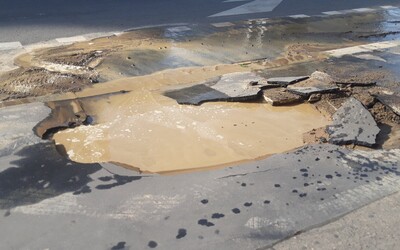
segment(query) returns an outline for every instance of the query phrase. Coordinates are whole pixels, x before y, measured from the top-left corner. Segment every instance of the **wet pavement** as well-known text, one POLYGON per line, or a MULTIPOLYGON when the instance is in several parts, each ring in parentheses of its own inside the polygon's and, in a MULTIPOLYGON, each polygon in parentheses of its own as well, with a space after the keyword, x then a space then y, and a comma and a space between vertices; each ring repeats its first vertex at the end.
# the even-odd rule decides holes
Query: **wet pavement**
POLYGON ((24 45, 50 39, 77 36, 88 33, 113 32, 146 26, 169 25, 180 23, 217 23, 259 18, 274 18, 295 15, 303 16, 310 15, 320 15, 324 12, 357 9, 358 12, 371 8, 398 4, 397 0, 358 0, 350 1, 340 0, 332 2, 305 0, 300 1, 286 0, 229 1, 219 0, 191 0, 183 1, 175 0, 173 4, 162 2, 151 2, 140 0, 134 2, 126 1, 115 3, 103 0, 82 2, 73 0, 67 4, 59 1, 55 2, 49 0, 43 1, 40 5, 20 0, 10 2, 1 2, 0 23, 2 28, 0 32, 0 43, 20 41, 24 45), (226 16, 222 14, 233 9, 233 15, 226 16))
POLYGON ((157 247, 163 249, 177 248, 194 249, 210 248, 235 249, 268 247, 299 232, 325 223, 380 198, 399 190, 398 170, 400 155, 399 150, 365 152, 357 150, 353 151, 330 145, 310 145, 288 153, 219 170, 169 176, 139 175, 111 164, 81 164, 71 162, 60 156, 49 143, 44 141, 30 146, 22 146, 1 158, 1 166, 6 166, 0 175, 3 180, 1 207, 2 213, 1 224, 9 229, 0 236, 3 248, 93 248, 111 248, 123 241, 129 248, 142 249, 157 247))
MULTIPOLYGON (((340 52, 345 57, 351 56, 351 58, 339 58, 343 60, 357 62, 371 61, 368 66, 379 67, 384 61, 373 55, 380 49, 379 53, 388 53, 385 68, 397 74, 396 63, 398 59, 396 26, 399 14, 398 8, 383 10, 375 10, 371 12, 346 15, 318 16, 298 19, 292 18, 262 19, 234 22, 231 26, 217 27, 204 24, 157 28, 149 28, 87 41, 81 41, 76 44, 41 50, 33 56, 21 56, 16 60, 16 64, 24 67, 9 76, 5 75, 1 76, 5 91, 0 92, 0 97, 3 101, 9 96, 20 99, 43 95, 47 93, 56 93, 62 84, 62 91, 77 91, 85 86, 90 86, 98 81, 103 82, 125 77, 146 75, 165 70, 186 67, 197 67, 236 63, 245 69, 251 61, 255 61, 263 68, 272 69, 294 64, 308 63, 321 60, 321 52, 334 50, 343 47, 349 47, 381 41, 389 43, 376 45, 373 51, 370 46, 365 48, 360 47, 357 56, 354 49, 340 52), (48 75, 40 76, 40 69, 37 78, 43 78, 42 82, 36 83, 32 91, 28 91, 26 83, 33 80, 26 73, 37 68, 45 69, 48 75), (70 86, 64 83, 67 77, 82 84, 70 86), (52 78, 58 87, 52 90, 52 78), (16 75, 20 76, 17 82, 13 81, 16 75)), ((0 72, 12 67, 8 61, 13 58, 8 50, 0 54, 2 64, 0 72)), ((310 73, 298 71, 285 76, 295 76, 310 73)), ((31 49, 22 50, 17 53, 22 53, 31 49)))

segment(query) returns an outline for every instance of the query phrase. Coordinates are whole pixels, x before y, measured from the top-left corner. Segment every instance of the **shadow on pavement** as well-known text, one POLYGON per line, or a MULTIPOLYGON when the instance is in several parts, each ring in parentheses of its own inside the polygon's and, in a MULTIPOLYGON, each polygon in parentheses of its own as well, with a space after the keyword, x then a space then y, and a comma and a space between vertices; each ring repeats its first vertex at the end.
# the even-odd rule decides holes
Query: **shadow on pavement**
POLYGON ((67 192, 74 192, 74 194, 78 194, 91 192, 90 187, 86 185, 93 180, 88 176, 102 169, 101 165, 97 164, 84 164, 74 163, 60 156, 52 143, 48 142, 25 147, 15 154, 21 158, 10 162, 10 165, 15 165, 15 167, 10 167, 0 173, 0 209, 10 209, 19 206, 37 203, 43 200, 57 196, 67 192))
POLYGON ((108 184, 104 184, 98 185, 97 184, 96 189, 103 190, 109 189, 129 183, 133 181, 139 180, 143 177, 139 176, 126 176, 115 174, 111 177, 112 176, 107 176, 99 178, 102 181, 109 181, 113 180, 114 182, 108 184))

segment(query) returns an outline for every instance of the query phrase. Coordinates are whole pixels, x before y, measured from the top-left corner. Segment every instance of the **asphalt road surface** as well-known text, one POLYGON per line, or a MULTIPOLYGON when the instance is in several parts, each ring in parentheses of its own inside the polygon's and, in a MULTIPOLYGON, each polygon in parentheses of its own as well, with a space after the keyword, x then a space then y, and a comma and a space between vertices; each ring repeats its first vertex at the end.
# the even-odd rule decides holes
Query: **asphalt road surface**
POLYGON ((316 15, 322 12, 358 8, 398 4, 398 0, 338 0, 334 1, 328 0, 209 0, 120 0, 88 0, 84 1, 76 0, 65 1, 61 0, 42 0, 38 1, 28 0, 0 0, 0 43, 9 42, 20 42, 24 45, 57 38, 97 32, 119 31, 137 27, 181 23, 206 23, 241 20, 248 18, 275 17, 301 14, 306 15, 316 15))

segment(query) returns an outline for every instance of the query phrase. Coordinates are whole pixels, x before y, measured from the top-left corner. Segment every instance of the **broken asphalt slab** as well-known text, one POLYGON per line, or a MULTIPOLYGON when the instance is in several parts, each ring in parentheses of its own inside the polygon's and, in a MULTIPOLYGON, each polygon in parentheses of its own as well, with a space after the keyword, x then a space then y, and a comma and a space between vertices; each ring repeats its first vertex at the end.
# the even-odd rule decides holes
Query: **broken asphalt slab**
POLYGON ((310 77, 306 76, 294 76, 292 77, 280 77, 268 78, 267 81, 270 84, 275 84, 281 86, 287 86, 291 84, 294 84, 307 79, 310 77))
POLYGON ((283 89, 278 89, 274 88, 272 89, 267 89, 263 91, 263 95, 266 102, 271 104, 273 106, 287 105, 294 104, 301 102, 304 98, 302 96, 291 93, 283 89))
POLYGON ((329 142, 340 145, 348 144, 352 144, 372 147, 376 142, 376 137, 380 130, 370 112, 364 107, 362 103, 355 98, 351 97, 337 110, 333 117, 333 123, 327 127, 327 133, 330 135, 329 142))
POLYGON ((309 78, 304 79, 294 86, 288 86, 286 89, 292 93, 306 97, 308 97, 313 94, 319 94, 330 93, 338 91, 339 89, 335 84, 334 86, 334 81, 332 77, 329 75, 323 72, 318 71, 314 71, 309 78))
POLYGON ((353 81, 335 81, 335 84, 342 86, 357 87, 368 87, 375 86, 376 84, 376 82, 369 82, 353 81))
POLYGON ((214 78, 201 83, 190 85, 192 86, 166 91, 162 94, 175 100, 180 104, 200 105, 201 103, 213 101, 245 101, 254 100, 258 98, 262 87, 266 85, 261 83, 266 80, 252 72, 246 72, 242 73, 232 73, 223 75, 220 77, 214 78))
POLYGON ((374 96, 383 104, 389 108, 395 113, 398 115, 400 115, 400 96, 395 94, 391 95, 385 94, 379 94, 374 96))
POLYGON ((307 97, 311 95, 312 94, 316 94, 331 93, 339 90, 340 89, 336 86, 320 85, 315 85, 317 86, 302 87, 298 87, 290 86, 286 89, 289 91, 295 94, 296 94, 307 97))

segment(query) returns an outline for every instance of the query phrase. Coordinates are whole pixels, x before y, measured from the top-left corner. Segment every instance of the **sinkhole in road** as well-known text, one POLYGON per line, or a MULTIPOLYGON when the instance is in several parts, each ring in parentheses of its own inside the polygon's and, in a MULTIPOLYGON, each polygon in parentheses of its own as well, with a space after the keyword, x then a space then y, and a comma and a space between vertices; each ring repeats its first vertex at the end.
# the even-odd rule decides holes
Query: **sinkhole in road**
MULTIPOLYGON (((163 173, 185 171, 224 166, 238 162, 250 160, 290 150, 303 145, 303 133, 328 124, 328 120, 322 115, 310 104, 301 104, 293 106, 274 107, 266 103, 250 103, 216 102, 205 103, 200 106, 180 105, 174 100, 162 95, 160 88, 167 80, 160 76, 158 80, 153 77, 151 81, 146 81, 146 77, 139 79, 132 79, 130 92, 118 95, 110 95, 100 98, 91 98, 81 99, 80 103, 87 113, 95 117, 96 124, 66 129, 55 134, 53 138, 57 144, 63 146, 69 158, 74 161, 84 163, 107 162, 114 162, 146 172, 163 173)), ((102 92, 112 92, 121 82, 126 88, 126 80, 120 80, 108 85, 98 85, 102 92)), ((87 93, 96 91, 96 87, 87 89, 87 93)))

